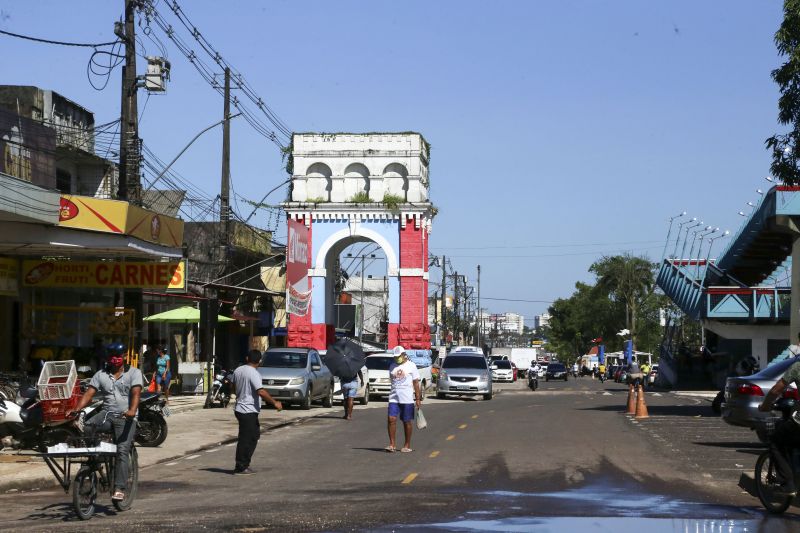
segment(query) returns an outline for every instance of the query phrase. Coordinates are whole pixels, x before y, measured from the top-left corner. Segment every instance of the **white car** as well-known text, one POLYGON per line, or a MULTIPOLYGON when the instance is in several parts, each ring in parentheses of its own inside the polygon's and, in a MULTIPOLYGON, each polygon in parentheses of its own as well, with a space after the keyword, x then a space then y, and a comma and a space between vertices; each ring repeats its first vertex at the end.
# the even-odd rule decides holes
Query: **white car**
MULTIPOLYGON (((363 377, 363 381, 357 391, 355 399, 357 401, 362 405, 368 405, 370 394, 370 389, 369 370, 366 366, 362 366, 361 371, 363 377)), ((340 379, 338 377, 334 377, 334 399, 336 400, 343 401, 340 379)))
POLYGON ((492 361, 490 368, 493 381, 503 381, 512 382, 514 381, 513 376, 514 372, 510 361, 505 360, 492 361))

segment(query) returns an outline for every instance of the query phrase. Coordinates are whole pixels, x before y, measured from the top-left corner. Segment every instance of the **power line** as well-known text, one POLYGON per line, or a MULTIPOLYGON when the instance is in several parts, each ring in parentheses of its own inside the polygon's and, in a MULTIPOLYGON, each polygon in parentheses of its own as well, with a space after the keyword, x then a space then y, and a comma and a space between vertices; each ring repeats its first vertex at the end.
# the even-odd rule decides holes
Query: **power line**
POLYGON ((66 46, 96 48, 113 45, 119 42, 119 40, 105 43, 80 43, 59 41, 40 38, 14 33, 2 30, 0 30, 0 34, 2 34, 17 38, 47 44, 66 46))
MULTIPOLYGON (((588 255, 607 254, 613 252, 608 250, 595 250, 595 251, 555 254, 523 255, 456 255, 448 256, 448 260, 450 257, 457 258, 470 258, 493 259, 509 259, 532 258, 564 257, 588 255)), ((655 247, 651 247, 617 250, 617 252, 638 252, 661 248, 659 245, 655 247)))
POLYGON ((481 300, 500 301, 516 302, 533 303, 553 303, 553 301, 539 300, 516 299, 500 298, 494 298, 481 296, 481 300))
POLYGON ((495 249, 514 249, 537 248, 563 248, 589 246, 610 246, 630 244, 640 244, 663 243, 663 240, 647 240, 643 241, 630 241, 614 242, 558 244, 542 244, 495 246, 458 247, 437 247, 437 250, 472 250, 495 249))

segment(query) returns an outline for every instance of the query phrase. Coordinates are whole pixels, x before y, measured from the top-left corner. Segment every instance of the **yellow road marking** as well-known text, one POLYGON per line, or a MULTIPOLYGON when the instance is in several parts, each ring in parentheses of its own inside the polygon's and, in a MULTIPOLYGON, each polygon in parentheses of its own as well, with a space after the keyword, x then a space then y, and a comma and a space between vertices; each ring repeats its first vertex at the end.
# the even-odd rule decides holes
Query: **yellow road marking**
POLYGON ((429 456, 430 458, 434 458, 438 456, 440 453, 440 451, 433 451, 429 456))
POLYGON ((457 428, 461 429, 465 429, 467 426, 467 424, 462 424, 457 428))
POLYGON ((405 477, 401 484, 409 484, 414 481, 418 475, 417 473, 412 473, 405 477))
POLYGON ((478 415, 472 415, 471 419, 472 417, 472 419, 476 419, 480 416, 478 415))
POLYGON ((455 435, 449 435, 446 439, 447 441, 451 441, 455 439, 455 435))

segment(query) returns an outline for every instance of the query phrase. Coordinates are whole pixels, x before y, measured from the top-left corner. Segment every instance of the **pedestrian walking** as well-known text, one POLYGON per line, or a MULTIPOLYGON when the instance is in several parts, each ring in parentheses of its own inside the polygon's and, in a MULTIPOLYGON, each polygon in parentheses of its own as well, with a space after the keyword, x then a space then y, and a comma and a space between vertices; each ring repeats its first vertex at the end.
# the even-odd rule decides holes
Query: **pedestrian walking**
POLYGON ((404 453, 412 452, 411 443, 415 407, 420 408, 422 400, 420 385, 420 375, 418 369, 414 363, 408 359, 405 349, 401 346, 395 346, 392 351, 395 359, 390 366, 391 389, 388 401, 388 427, 389 445, 384 449, 388 452, 396 452, 396 430, 398 417, 403 422, 405 440, 404 445, 400 451, 404 453))
POLYGON ((343 418, 347 420, 352 420, 352 416, 354 404, 354 400, 360 387, 364 385, 363 374, 359 369, 357 376, 351 381, 341 383, 341 387, 343 398, 344 414, 343 418))
POLYGON ((170 356, 166 352, 163 347, 158 347, 157 352, 158 356, 156 360, 156 369, 153 375, 153 379, 156 383, 156 392, 163 392, 167 403, 169 398, 169 387, 171 379, 171 369, 170 356))
POLYGON ((256 370, 260 363, 262 355, 259 350, 250 350, 246 357, 246 363, 235 370, 232 377, 236 392, 236 401, 234 411, 239 427, 238 437, 236 450, 234 474, 241 475, 247 475, 255 473, 249 466, 260 436, 259 412, 261 407, 261 399, 273 405, 278 411, 282 410, 282 403, 273 399, 263 386, 260 373, 256 370))

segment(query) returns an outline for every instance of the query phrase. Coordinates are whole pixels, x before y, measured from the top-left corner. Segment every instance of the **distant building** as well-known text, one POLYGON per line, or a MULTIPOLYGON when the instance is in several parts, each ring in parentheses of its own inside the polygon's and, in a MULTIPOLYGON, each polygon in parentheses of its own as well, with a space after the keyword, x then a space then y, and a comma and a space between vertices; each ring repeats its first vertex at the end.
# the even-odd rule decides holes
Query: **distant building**
POLYGON ((499 333, 510 334, 523 334, 524 330, 524 316, 514 313, 507 312, 502 314, 494 314, 490 315, 484 319, 484 322, 487 327, 489 332, 496 330, 499 333))
POLYGON ((534 316, 534 327, 538 330, 542 328, 548 327, 551 316, 547 313, 542 313, 544 314, 534 316))

